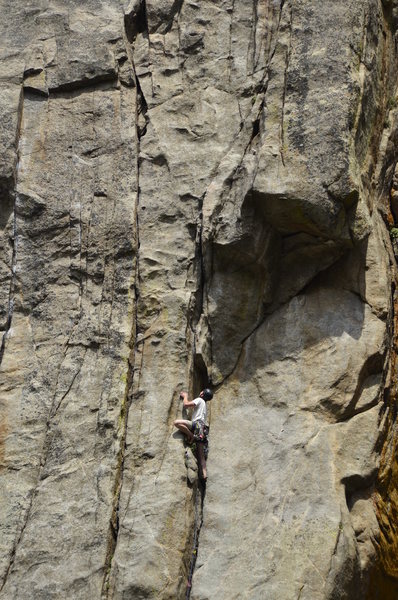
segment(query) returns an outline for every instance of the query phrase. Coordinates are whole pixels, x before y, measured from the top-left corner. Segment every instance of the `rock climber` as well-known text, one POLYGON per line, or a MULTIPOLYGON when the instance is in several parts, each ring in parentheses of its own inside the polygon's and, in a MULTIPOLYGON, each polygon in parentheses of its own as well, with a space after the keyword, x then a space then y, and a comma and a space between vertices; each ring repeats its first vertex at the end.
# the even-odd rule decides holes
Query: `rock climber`
POLYGON ((206 403, 212 399, 213 395, 212 391, 208 387, 200 392, 199 396, 192 401, 188 401, 188 395, 185 391, 180 393, 180 397, 183 401, 184 408, 193 408, 192 420, 180 419, 175 421, 174 424, 186 437, 189 443, 197 442, 198 459, 199 463, 201 477, 205 482, 207 479, 207 475, 205 451, 204 445, 207 444, 208 427, 207 424, 207 408, 206 403))

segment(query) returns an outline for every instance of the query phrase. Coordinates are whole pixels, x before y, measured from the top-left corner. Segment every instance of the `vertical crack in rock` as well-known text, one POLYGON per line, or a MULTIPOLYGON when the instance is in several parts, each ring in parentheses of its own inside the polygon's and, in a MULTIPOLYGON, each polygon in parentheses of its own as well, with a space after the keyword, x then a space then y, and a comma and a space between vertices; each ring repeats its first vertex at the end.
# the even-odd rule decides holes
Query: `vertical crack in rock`
POLYGON ((199 483, 195 491, 195 501, 194 499, 195 506, 192 547, 188 574, 188 578, 185 596, 185 600, 189 600, 192 589, 192 580, 195 568, 198 553, 200 532, 203 524, 203 510, 206 491, 206 483, 199 483))
MULTIPOLYGON (((192 294, 188 313, 189 317, 187 327, 188 354, 191 360, 190 373, 194 395, 209 384, 207 369, 203 358, 197 351, 197 331, 200 320, 204 313, 205 301, 205 269, 202 238, 203 230, 203 195, 200 201, 196 235, 195 252, 196 292, 192 294)), ((182 572, 187 574, 187 581, 184 599, 189 600, 192 589, 192 581, 198 553, 200 533, 203 522, 203 513, 206 490, 206 483, 199 479, 194 483, 192 499, 194 510, 192 529, 192 537, 189 538, 182 567, 182 572)), ((196 452, 197 463, 199 459, 196 452)))
MULTIPOLYGON (((138 33, 141 33, 148 30, 148 24, 147 15, 146 4, 145 0, 139 0, 135 2, 131 12, 124 15, 124 33, 127 38, 128 42, 132 43, 135 39, 138 33)), ((131 57, 129 56, 129 57, 131 61, 131 57)))
MULTIPOLYGON (((270 34, 269 45, 268 58, 266 68, 268 72, 273 59, 277 48, 278 40, 281 24, 284 6, 285 4, 285 0, 281 0, 280 2, 278 20, 275 32, 273 34, 272 30, 270 34), (274 37, 274 46, 272 50, 271 49, 273 39, 274 37)), ((293 8, 291 5, 291 16, 290 27, 292 23, 292 16, 293 8)))
MULTIPOLYGON (((123 482, 123 474, 126 444, 126 439, 128 416, 128 411, 131 399, 131 394, 133 379, 136 338, 136 308, 134 309, 134 318, 131 338, 130 343, 131 352, 128 360, 127 377, 125 393, 122 402, 119 416, 120 442, 120 448, 118 453, 115 480, 113 490, 113 494, 112 511, 110 521, 106 556, 104 566, 104 575, 101 593, 101 599, 105 600, 109 598, 110 584, 109 580, 112 562, 115 552, 118 539, 119 529, 119 511, 120 499, 123 482)), ((137 295, 135 293, 134 303, 136 307, 137 295)))
POLYGON ((113 491, 113 500, 106 557, 104 567, 104 575, 101 596, 102 600, 106 600, 111 597, 110 579, 112 563, 118 541, 119 531, 119 510, 123 481, 129 408, 132 399, 135 359, 137 352, 137 304, 139 300, 139 283, 140 279, 139 268, 139 220, 138 209, 140 190, 140 140, 145 134, 148 120, 147 111, 147 105, 138 78, 130 45, 134 40, 137 33, 148 29, 145 0, 141 0, 137 14, 125 16, 124 42, 128 59, 131 65, 136 92, 135 110, 134 119, 135 124, 136 162, 136 196, 134 209, 136 229, 135 236, 135 258, 134 297, 133 302, 134 306, 133 323, 130 344, 130 353, 128 361, 127 376, 125 392, 121 407, 119 419, 120 427, 120 447, 118 455, 115 481, 113 491))
POLYGON ((23 89, 21 89, 18 110, 18 118, 15 142, 15 151, 16 155, 14 168, 13 179, 9 184, 9 188, 5 191, 13 198, 13 222, 12 245, 12 253, 10 269, 10 280, 7 313, 5 327, 0 346, 0 366, 1 366, 4 354, 6 341, 11 328, 14 306, 14 299, 16 276, 17 254, 18 237, 17 224, 17 207, 18 197, 16 189, 18 179, 19 159, 19 149, 23 111, 23 106, 24 100, 23 89))
MULTIPOLYGON (((21 88, 18 110, 18 118, 15 142, 15 149, 16 155, 14 169, 14 175, 12 183, 13 189, 7 191, 14 197, 13 216, 12 253, 9 294, 6 327, 2 339, 0 347, 0 367, 2 362, 5 350, 6 339, 11 328, 14 306, 15 283, 16 279, 17 253, 18 238, 17 223, 17 206, 18 196, 16 190, 18 180, 19 158, 19 149, 23 112, 24 96, 21 88)), ((28 521, 33 499, 33 492, 24 516, 21 529, 13 545, 10 555, 10 559, 0 587, 0 592, 2 591, 7 581, 10 572, 14 563, 16 552, 23 535, 26 525, 28 521)))
POLYGON ((204 301, 204 262, 202 244, 203 220, 203 195, 199 200, 199 213, 196 225, 195 253, 194 266, 196 277, 196 292, 191 297, 191 305, 189 308, 188 313, 189 317, 187 325, 187 333, 190 331, 192 335, 193 343, 191 349, 195 355, 195 343, 194 345, 196 329, 203 311, 204 301))
POLYGON ((13 228, 12 241, 12 250, 11 269, 7 315, 6 323, 0 347, 0 365, 2 363, 6 342, 12 323, 14 304, 14 297, 16 273, 17 251, 17 220, 16 211, 17 195, 14 190, 13 228))

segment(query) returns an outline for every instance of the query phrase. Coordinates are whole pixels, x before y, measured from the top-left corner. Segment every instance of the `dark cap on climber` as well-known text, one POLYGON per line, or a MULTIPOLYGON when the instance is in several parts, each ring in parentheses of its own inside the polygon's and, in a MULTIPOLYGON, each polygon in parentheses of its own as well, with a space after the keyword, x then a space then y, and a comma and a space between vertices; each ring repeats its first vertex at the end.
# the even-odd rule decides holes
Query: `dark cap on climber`
POLYGON ((211 400, 213 396, 213 392, 208 388, 207 388, 203 390, 200 395, 201 395, 204 400, 207 401, 211 400))

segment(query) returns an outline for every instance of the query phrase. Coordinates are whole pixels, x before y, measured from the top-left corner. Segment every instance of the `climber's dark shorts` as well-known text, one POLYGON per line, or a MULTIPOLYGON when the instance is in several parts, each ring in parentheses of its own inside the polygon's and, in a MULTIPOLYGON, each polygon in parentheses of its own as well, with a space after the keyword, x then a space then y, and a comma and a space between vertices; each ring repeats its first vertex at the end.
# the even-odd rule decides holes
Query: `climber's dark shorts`
POLYGON ((179 422, 185 425, 194 435, 195 441, 200 442, 206 443, 209 429, 203 421, 195 421, 195 422, 188 420, 179 420, 179 422))
POLYGON ((193 442, 199 443, 203 445, 205 457, 207 459, 209 449, 208 448, 208 439, 209 427, 202 421, 197 421, 193 422, 188 420, 179 419, 179 423, 184 424, 193 434, 193 442))

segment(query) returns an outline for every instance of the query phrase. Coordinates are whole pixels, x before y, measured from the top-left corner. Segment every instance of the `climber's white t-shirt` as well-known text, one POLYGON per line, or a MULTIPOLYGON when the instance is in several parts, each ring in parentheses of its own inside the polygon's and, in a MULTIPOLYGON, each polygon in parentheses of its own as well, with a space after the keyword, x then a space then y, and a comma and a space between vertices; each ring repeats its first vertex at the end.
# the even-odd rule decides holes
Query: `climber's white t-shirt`
POLYGON ((200 397, 196 397, 193 401, 195 405, 193 412, 192 418, 192 422, 194 422, 200 420, 204 421, 206 424, 207 416, 207 411, 206 402, 200 397))

